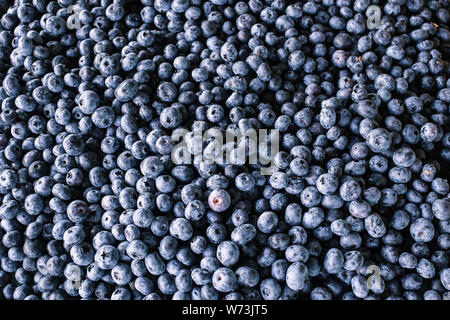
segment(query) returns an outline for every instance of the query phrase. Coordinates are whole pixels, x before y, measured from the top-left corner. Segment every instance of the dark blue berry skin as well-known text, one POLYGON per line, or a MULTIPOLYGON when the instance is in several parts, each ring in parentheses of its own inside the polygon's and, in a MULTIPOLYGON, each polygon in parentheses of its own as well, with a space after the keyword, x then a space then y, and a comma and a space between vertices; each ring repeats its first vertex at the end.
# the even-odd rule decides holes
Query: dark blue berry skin
MULTIPOLYGON (((71 24, 71 0, 52 1, 32 0, 9 5, 0 0, 0 202, 0 290, 6 300, 108 299, 113 300, 147 300, 330 299, 445 300, 450 286, 447 252, 450 246, 448 163, 450 159, 450 136, 448 126, 450 95, 446 50, 450 39, 448 5, 440 1, 389 1, 382 4, 365 0, 307 1, 292 4, 277 0, 240 2, 185 0, 144 0, 130 5, 124 0, 80 2, 75 29, 71 24), (217 137, 194 139, 188 131, 215 129, 224 137, 226 130, 241 134, 250 129, 268 129, 272 147, 279 133, 279 148, 268 156, 274 171, 264 176, 260 163, 249 163, 253 151, 249 142, 245 164, 211 163, 199 155, 232 149, 217 137), (368 25, 371 3, 381 7, 380 26, 372 30, 368 25), (381 282, 372 277, 374 266, 380 268, 381 282)), ((257 148, 264 143, 258 135, 257 148)), ((237 145, 246 145, 238 136, 237 145)))

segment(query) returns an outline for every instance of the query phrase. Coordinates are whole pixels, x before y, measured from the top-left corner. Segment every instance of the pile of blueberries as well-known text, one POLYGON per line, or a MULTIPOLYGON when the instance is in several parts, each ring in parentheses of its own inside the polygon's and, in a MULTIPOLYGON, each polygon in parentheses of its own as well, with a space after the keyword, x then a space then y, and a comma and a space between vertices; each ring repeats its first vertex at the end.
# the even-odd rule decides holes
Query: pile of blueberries
MULTIPOLYGON (((58 299, 167 300, 311 299, 450 300, 450 195, 449 191, 450 139, 450 3, 446 0, 79 0, 0 0, 0 298, 17 300, 58 299), (217 163, 205 160, 198 163, 178 164, 173 161, 174 130, 195 128, 224 130, 275 129, 280 133, 280 150, 272 156, 277 170, 271 175, 261 175, 260 164, 217 163)), ((206 148, 213 140, 200 142, 206 148)))

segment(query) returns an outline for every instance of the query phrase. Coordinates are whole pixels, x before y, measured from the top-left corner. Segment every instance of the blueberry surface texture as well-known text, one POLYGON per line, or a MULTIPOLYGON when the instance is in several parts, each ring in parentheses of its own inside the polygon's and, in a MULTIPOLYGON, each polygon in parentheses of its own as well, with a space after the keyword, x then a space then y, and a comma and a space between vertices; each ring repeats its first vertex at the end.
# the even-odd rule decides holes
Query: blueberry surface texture
POLYGON ((450 1, 439 0, 0 0, 0 300, 450 300, 450 1))

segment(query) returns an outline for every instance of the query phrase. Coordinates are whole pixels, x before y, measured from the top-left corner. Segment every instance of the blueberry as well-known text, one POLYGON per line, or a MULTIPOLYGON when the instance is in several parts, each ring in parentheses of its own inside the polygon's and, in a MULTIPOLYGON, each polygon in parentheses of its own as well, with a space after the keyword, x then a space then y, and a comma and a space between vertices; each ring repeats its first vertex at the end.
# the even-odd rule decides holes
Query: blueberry
POLYGON ((337 178, 333 175, 329 173, 325 173, 325 174, 320 175, 316 183, 316 186, 319 192, 326 195, 326 194, 330 194, 334 193, 337 189, 339 184, 337 178))
POLYGON ((107 270, 111 269, 115 266, 116 266, 119 261, 119 254, 118 250, 114 247, 110 245, 104 245, 98 249, 95 255, 95 260, 99 267, 107 270))
POLYGON ((244 266, 240 266, 235 272, 237 284, 249 288, 256 286, 259 281, 259 273, 254 269, 250 267, 244 266))
POLYGON ((275 279, 269 278, 262 280, 260 287, 261 294, 263 299, 266 300, 276 300, 280 297, 281 293, 281 287, 278 282, 275 279))
POLYGON ((381 218, 378 214, 372 214, 365 218, 364 222, 365 228, 369 234, 370 235, 375 238, 378 238, 383 236, 386 232, 386 228, 381 218))
POLYGON ((326 254, 324 262, 324 267, 327 272, 331 274, 337 274, 342 268, 344 264, 344 256, 340 250, 335 248, 329 250, 326 254))
POLYGON ((91 118, 94 125, 98 127, 99 128, 107 128, 112 125, 113 122, 115 118, 114 111, 111 107, 103 106, 101 106, 94 111, 91 118))
POLYGON ((434 238, 435 234, 435 230, 433 224, 427 219, 423 218, 419 218, 410 225, 410 233, 414 240, 420 243, 424 243, 429 242, 434 238))
POLYGON ((156 252, 152 252, 154 253, 149 253, 145 258, 145 264, 149 273, 153 275, 160 275, 164 272, 165 268, 165 265, 159 254, 156 252))
POLYGON ((179 110, 173 107, 169 107, 164 109, 161 113, 160 117, 161 125, 166 128, 175 128, 180 125, 183 119, 182 120, 182 115, 179 110))
MULTIPOLYGON (((444 168, 450 157, 450 144, 446 124, 450 98, 443 50, 449 37, 447 8, 434 1, 392 1, 383 5, 380 28, 371 30, 366 25, 370 0, 329 0, 290 4, 278 0, 267 3, 253 0, 226 6, 226 1, 142 0, 140 6, 127 7, 125 1, 94 1, 77 12, 80 26, 72 30, 69 0, 47 3, 36 0, 31 4, 23 1, 9 8, 1 0, 0 60, 4 74, 0 92, 0 133, 1 255, 0 286, 5 299, 35 300, 78 299, 144 300, 257 299, 296 299, 300 295, 313 300, 343 299, 446 300, 448 287, 445 251, 449 248, 448 195, 450 189, 444 168), (241 133, 251 129, 278 130, 280 147, 269 156, 276 171, 265 177, 259 163, 249 163, 253 150, 248 149, 243 164, 198 159, 200 154, 208 157, 222 147, 219 139, 186 134, 176 141, 177 129, 241 133), (372 276, 371 266, 380 266, 381 282, 372 276), (189 160, 177 149, 183 145, 189 160), (73 288, 73 282, 80 280, 80 288, 73 288)), ((228 140, 221 150, 237 154, 228 140)), ((272 148, 277 137, 269 133, 272 148)))
POLYGON ((117 263, 111 270, 111 277, 114 282, 119 285, 124 285, 130 281, 131 281, 132 277, 132 275, 130 267, 126 264, 122 263, 117 263))
POLYGON ((414 164, 415 160, 416 160, 416 156, 413 150, 407 147, 396 150, 393 155, 393 160, 396 165, 402 167, 409 167, 414 164))
POLYGON ((217 212, 221 212, 226 211, 229 207, 231 203, 231 199, 230 196, 227 191, 226 191, 222 189, 215 189, 209 194, 208 199, 208 204, 211 209, 217 212))
POLYGON ((443 269, 440 273, 440 280, 445 289, 449 290, 448 289, 450 286, 449 281, 449 277, 450 269, 448 268, 445 269, 443 269))
POLYGON ((72 259, 77 265, 82 266, 86 266, 93 262, 95 253, 93 249, 90 244, 89 244, 85 242, 79 244, 75 244, 70 250, 70 255, 72 259))
POLYGON ((270 233, 277 227, 278 221, 278 219, 277 214, 271 211, 266 211, 259 216, 257 221, 257 225, 259 230, 264 233, 270 233))
POLYGON ((229 292, 233 291, 236 285, 237 281, 236 277, 234 273, 231 269, 223 267, 218 269, 213 273, 212 280, 213 287, 218 291, 221 292, 229 292))
POLYGON ((189 222, 189 221, 183 218, 175 218, 170 225, 170 231, 171 235, 172 235, 178 239, 185 241, 189 240, 192 236, 193 231, 192 226, 189 222))
POLYGON ((245 224, 241 225, 232 231, 231 235, 231 239, 238 244, 243 245, 244 245, 253 240, 257 233, 256 229, 253 225, 249 224, 245 224))
POLYGON ((255 180, 254 180, 253 176, 247 173, 240 173, 235 179, 235 184, 237 188, 241 191, 249 191, 254 188, 255 184, 255 180))
POLYGON ((286 283, 289 288, 293 290, 300 290, 304 287, 307 280, 308 269, 307 268, 303 263, 299 262, 295 262, 289 266, 286 272, 286 283))
POLYGON ((89 214, 88 206, 87 205, 84 201, 80 200, 75 200, 70 203, 67 208, 67 214, 70 220, 75 223, 79 223, 85 221, 87 218, 89 214))
POLYGON ((406 211, 402 210, 398 210, 396 211, 395 211, 391 220, 391 224, 394 229, 398 230, 402 230, 408 226, 410 221, 410 217, 408 213, 406 211))
POLYGON ((82 112, 86 114, 92 114, 98 107, 100 103, 100 99, 96 92, 88 90, 85 90, 81 95, 79 99, 79 105, 81 109, 82 112))
POLYGON ((352 179, 343 183, 340 187, 340 194, 341 198, 345 201, 350 201, 358 199, 361 193, 361 189, 360 185, 354 180, 352 179))
POLYGON ((324 212, 321 208, 317 207, 313 207, 306 211, 303 215, 302 223, 305 228, 309 229, 313 229, 320 225, 324 219, 324 212))
POLYGON ((150 178, 156 178, 164 169, 164 167, 160 159, 155 156, 151 156, 146 158, 141 162, 140 167, 142 174, 150 178))
POLYGON ((435 217, 440 220, 448 220, 449 218, 450 210, 449 205, 450 207, 450 201, 447 199, 436 199, 432 204, 432 211, 435 217))
POLYGON ((367 140, 368 145, 371 149, 372 151, 377 152, 382 152, 387 150, 391 147, 392 141, 392 139, 389 133, 386 129, 376 128, 378 129, 373 129, 369 134, 367 140))
POLYGON ((416 267, 417 265, 417 258, 412 254, 407 252, 403 252, 398 258, 398 262, 402 267, 403 268, 408 269, 412 269, 416 267))
POLYGON ((367 284, 367 280, 361 275, 355 275, 351 280, 352 290, 356 297, 360 298, 364 298, 368 295, 369 291, 368 285, 367 284))
POLYGON ((230 241, 225 241, 221 243, 220 243, 217 248, 217 258, 223 265, 228 267, 233 265, 237 263, 240 254, 239 249, 236 244, 230 241))

